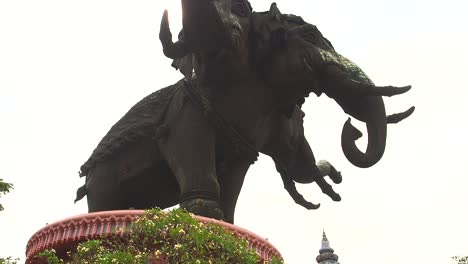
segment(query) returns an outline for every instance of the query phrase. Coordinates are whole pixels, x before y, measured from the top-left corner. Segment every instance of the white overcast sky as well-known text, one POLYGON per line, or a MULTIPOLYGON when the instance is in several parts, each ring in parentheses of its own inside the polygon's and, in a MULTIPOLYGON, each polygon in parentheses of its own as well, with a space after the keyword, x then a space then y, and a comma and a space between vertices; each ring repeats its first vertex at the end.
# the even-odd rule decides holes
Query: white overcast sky
MULTIPOLYGON (((236 210, 236 223, 269 239, 282 253, 287 263, 297 264, 314 263, 320 245, 322 228, 326 230, 332 246, 343 264, 357 263, 406 264, 412 263, 449 264, 452 255, 468 255, 468 180, 466 151, 468 147, 467 90, 468 2, 464 0, 392 0, 317 1, 313 0, 276 0, 281 11, 300 15, 308 22, 316 25, 340 53, 359 64, 378 85, 413 85, 413 90, 406 94, 386 99, 388 112, 404 111, 413 104, 418 108, 411 118, 389 128, 387 150, 382 160, 371 169, 354 168, 345 158, 340 147, 341 128, 347 117, 335 103, 325 96, 309 98, 304 108, 307 115, 305 122, 306 134, 317 158, 330 160, 343 174, 343 183, 335 187, 344 200, 337 204, 321 194, 315 184, 300 186, 302 193, 309 199, 323 204, 319 210, 308 211, 295 204, 283 188, 281 180, 269 158, 263 155, 249 172, 236 210)), ((0 0, 0 178, 15 184, 14 191, 0 199, 6 210, 0 214, 0 255, 23 257, 26 244, 31 235, 46 224, 87 211, 86 200, 73 204, 76 188, 84 184, 76 172, 109 128, 136 102, 153 91, 174 83, 182 77, 170 65, 171 61, 163 56, 158 37, 160 19, 164 8, 169 8, 172 30, 175 37, 180 29, 180 5, 178 0, 132 1, 0 0)), ((256 11, 268 10, 271 0, 251 0, 256 11)))

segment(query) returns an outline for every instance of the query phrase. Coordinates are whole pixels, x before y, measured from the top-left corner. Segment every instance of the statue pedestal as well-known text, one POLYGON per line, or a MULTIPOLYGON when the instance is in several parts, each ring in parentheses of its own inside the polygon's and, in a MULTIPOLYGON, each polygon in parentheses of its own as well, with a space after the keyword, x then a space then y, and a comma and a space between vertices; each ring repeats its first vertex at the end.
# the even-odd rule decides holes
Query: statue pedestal
MULTIPOLYGON (((79 243, 93 239, 98 239, 103 236, 115 234, 116 229, 122 232, 129 232, 132 224, 139 216, 143 215, 144 210, 122 210, 120 211, 109 211, 92 213, 75 216, 50 224, 41 229, 33 235, 27 243, 26 252, 27 258, 26 263, 31 264, 40 264, 33 258, 40 252, 46 249, 53 249, 57 252, 57 256, 67 258, 67 252, 76 248, 79 243)), ((228 223, 205 217, 195 216, 196 219, 204 223, 213 223, 221 226, 231 232, 237 237, 247 239, 250 249, 255 250, 263 261, 267 261, 274 257, 282 259, 280 253, 274 246, 265 239, 245 229, 228 223)), ((163 264, 167 262, 160 260, 155 260, 155 264, 163 264)))

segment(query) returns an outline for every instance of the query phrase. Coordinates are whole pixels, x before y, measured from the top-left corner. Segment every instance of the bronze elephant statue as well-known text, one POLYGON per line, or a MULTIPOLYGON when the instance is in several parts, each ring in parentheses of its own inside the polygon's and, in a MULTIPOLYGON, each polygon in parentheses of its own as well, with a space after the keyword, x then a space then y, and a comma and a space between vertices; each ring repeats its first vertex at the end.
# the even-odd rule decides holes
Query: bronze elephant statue
POLYGON ((113 126, 81 168, 81 176, 86 176, 86 184, 78 190, 77 201, 87 195, 89 211, 154 207, 167 208, 178 204, 196 214, 233 222, 236 203, 247 171, 260 152, 272 157, 287 189, 296 202, 309 209, 316 209, 319 205, 308 202, 297 192, 294 183, 317 183, 323 192, 336 201, 342 199, 322 177, 329 176, 336 183, 341 182, 341 175, 329 162, 316 160, 304 135, 302 105, 306 97, 312 92, 319 96, 323 93, 336 101, 347 114, 366 123, 369 137, 367 150, 363 154, 353 142, 362 135, 349 121, 345 123, 342 134, 342 148, 348 160, 357 167, 370 167, 379 161, 385 149, 387 123, 395 123, 409 116, 415 108, 387 117, 382 96, 391 96, 407 92, 411 87, 375 86, 359 67, 335 51, 332 45, 315 26, 305 22, 298 16, 281 14, 274 3, 268 12, 253 12, 247 0, 182 0, 183 16, 183 29, 177 42, 173 44, 166 11, 163 16, 160 35, 164 53, 174 61, 173 65, 184 73, 185 78, 173 85, 154 92, 135 105, 126 115, 113 126))

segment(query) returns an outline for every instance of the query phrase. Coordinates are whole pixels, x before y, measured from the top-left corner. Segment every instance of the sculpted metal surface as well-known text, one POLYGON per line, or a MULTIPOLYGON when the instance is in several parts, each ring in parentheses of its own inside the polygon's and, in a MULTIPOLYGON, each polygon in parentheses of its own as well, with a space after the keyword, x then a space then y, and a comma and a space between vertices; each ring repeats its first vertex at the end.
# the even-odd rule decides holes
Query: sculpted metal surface
POLYGON ((358 66, 336 52, 332 45, 315 26, 307 23, 297 16, 282 14, 274 3, 268 12, 252 12, 250 5, 246 0, 182 0, 183 14, 183 29, 177 42, 173 43, 166 11, 161 22, 160 38, 165 55, 174 60, 173 65, 183 73, 185 78, 173 85, 155 92, 138 103, 119 121, 113 126, 81 168, 81 176, 86 176, 86 184, 78 190, 77 201, 87 195, 89 212, 132 208, 169 207, 178 204, 196 214, 233 222, 236 203, 247 171, 260 152, 272 157, 286 189, 297 203, 309 209, 316 209, 320 205, 308 202, 296 190, 295 183, 317 183, 323 192, 335 201, 342 199, 325 180, 328 175, 334 183, 341 183, 341 174, 327 161, 316 161, 304 134, 302 104, 311 92, 319 96, 323 93, 337 102, 346 113, 367 124, 368 144, 366 151, 362 153, 354 143, 362 134, 348 120, 343 127, 341 142, 344 154, 353 165, 364 168, 372 166, 379 161, 385 150, 387 124, 400 122, 414 111, 414 106, 403 113, 387 116, 382 97, 405 93, 410 87, 376 86, 358 66))

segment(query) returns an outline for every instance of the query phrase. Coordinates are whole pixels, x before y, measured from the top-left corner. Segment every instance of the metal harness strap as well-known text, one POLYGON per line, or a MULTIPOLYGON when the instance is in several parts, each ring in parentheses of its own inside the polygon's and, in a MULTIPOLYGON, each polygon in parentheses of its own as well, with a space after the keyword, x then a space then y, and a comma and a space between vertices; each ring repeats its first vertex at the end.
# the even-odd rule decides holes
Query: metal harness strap
POLYGON ((182 85, 192 102, 200 107, 206 117, 213 123, 215 127, 223 132, 227 136, 229 141, 233 145, 237 155, 242 158, 246 159, 252 164, 256 161, 259 155, 258 151, 218 112, 207 98, 203 94, 198 88, 196 84, 194 86, 191 80, 186 79, 185 82, 186 85, 182 85))

